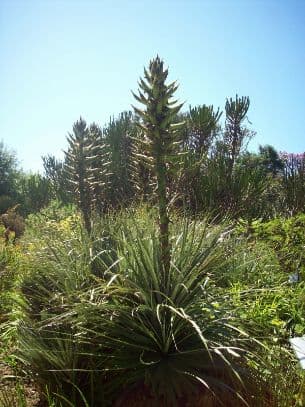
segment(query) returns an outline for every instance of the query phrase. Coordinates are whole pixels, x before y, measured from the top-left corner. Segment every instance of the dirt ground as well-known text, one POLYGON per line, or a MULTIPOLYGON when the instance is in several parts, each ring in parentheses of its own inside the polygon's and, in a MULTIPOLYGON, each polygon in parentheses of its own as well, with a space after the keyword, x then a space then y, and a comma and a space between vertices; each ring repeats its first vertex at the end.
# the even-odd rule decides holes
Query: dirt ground
POLYGON ((7 364, 0 362, 0 407, 19 407, 20 405, 28 407, 43 407, 43 403, 42 405, 39 394, 33 383, 29 380, 26 380, 21 378, 17 378, 15 373, 7 364))

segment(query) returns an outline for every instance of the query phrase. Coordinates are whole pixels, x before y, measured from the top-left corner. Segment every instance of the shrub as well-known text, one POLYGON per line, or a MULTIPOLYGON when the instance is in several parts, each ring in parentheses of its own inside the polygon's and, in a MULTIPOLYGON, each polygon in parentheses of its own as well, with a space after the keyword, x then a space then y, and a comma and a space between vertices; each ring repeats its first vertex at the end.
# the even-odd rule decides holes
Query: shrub
POLYGON ((21 237, 24 232, 25 226, 23 217, 19 215, 16 211, 17 206, 14 207, 9 209, 8 209, 6 213, 2 215, 1 216, 0 218, 6 230, 5 233, 5 238, 8 243, 9 240, 9 236, 10 232, 14 232, 14 240, 21 237))
POLYGON ((305 214, 300 214, 287 219, 283 218, 276 218, 267 222, 255 221, 247 225, 243 230, 251 235, 249 236, 266 243, 269 248, 273 250, 277 256, 283 271, 287 273, 287 279, 289 274, 297 273, 301 277, 304 275, 305 269, 304 247, 305 243, 305 214))
POLYGON ((242 331, 242 320, 237 321, 235 310, 230 301, 222 301, 223 293, 216 287, 214 277, 223 262, 223 251, 219 238, 222 229, 217 227, 210 228, 205 222, 190 224, 181 221, 172 226, 171 234, 172 260, 168 275, 160 272, 160 248, 151 217, 142 211, 134 216, 141 216, 140 227, 133 223, 130 216, 122 215, 115 221, 105 221, 105 228, 100 224, 96 229, 103 230, 116 241, 116 249, 107 255, 116 254, 111 267, 104 259, 102 250, 96 251, 81 228, 74 229, 69 239, 57 240, 53 238, 35 252, 20 283, 20 289, 26 301, 23 306, 23 316, 17 331, 18 354, 43 389, 47 386, 59 403, 66 399, 79 406, 83 403, 82 396, 92 405, 134 405, 147 404, 164 406, 206 403, 217 405, 219 399, 228 401, 228 405, 240 405, 242 397, 254 405, 265 405, 263 399, 270 396, 258 370, 251 367, 252 360, 256 360, 252 353, 258 346, 242 331), (91 272, 92 258, 98 258, 101 278, 94 277, 91 272))

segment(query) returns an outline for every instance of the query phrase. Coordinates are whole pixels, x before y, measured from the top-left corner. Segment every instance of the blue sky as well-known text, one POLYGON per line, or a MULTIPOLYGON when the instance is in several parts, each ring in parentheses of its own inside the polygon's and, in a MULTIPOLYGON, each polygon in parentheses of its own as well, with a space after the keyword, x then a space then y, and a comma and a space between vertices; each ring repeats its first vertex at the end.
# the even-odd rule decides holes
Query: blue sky
POLYGON ((15 151, 24 169, 35 171, 42 168, 41 156, 49 153, 61 157, 66 144, 65 137, 81 114, 89 122, 95 121, 103 126, 111 116, 129 109, 133 100, 131 90, 137 90, 137 81, 148 61, 158 53, 169 67, 171 79, 177 79, 180 85, 177 96, 185 105, 212 104, 223 109, 226 97, 234 97, 236 93, 250 97, 251 104, 248 116, 257 135, 251 145, 252 150, 260 144, 272 144, 279 150, 294 152, 305 152, 305 0, 225 0, 221 1, 167 0, 92 1, 70 0, 0 0, 0 140, 15 151))

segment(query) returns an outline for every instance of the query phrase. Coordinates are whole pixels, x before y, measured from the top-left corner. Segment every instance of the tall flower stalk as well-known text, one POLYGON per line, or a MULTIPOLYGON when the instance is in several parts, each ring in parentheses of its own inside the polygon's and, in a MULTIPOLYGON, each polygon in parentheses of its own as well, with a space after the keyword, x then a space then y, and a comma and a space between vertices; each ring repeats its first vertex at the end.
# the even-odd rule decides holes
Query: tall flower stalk
POLYGON ((141 140, 145 153, 138 154, 138 157, 145 159, 156 178, 156 188, 159 216, 159 228, 161 255, 161 268, 166 275, 169 271, 171 254, 169 238, 169 226, 170 220, 168 210, 169 198, 168 193, 169 187, 168 170, 173 167, 174 162, 179 154, 179 133, 182 123, 174 123, 177 114, 183 105, 172 99, 172 98, 178 87, 175 81, 167 85, 166 80, 168 76, 168 70, 164 68, 164 63, 158 56, 150 61, 149 68, 144 70, 144 79, 140 78, 138 95, 133 94, 137 101, 144 105, 143 109, 133 107, 140 119, 138 125, 143 136, 141 140))
POLYGON ((106 206, 100 202, 104 200, 103 191, 106 187, 109 175, 108 170, 109 164, 108 157, 100 129, 94 124, 88 129, 86 121, 81 118, 73 125, 73 134, 69 134, 67 138, 68 144, 68 149, 65 153, 65 172, 67 180, 69 184, 69 191, 81 211, 86 229, 89 234, 91 233, 92 212, 97 209, 97 201, 100 207, 106 206))
POLYGON ((226 121, 225 128, 224 139, 228 154, 228 176, 230 184, 232 180, 233 171, 236 160, 240 153, 243 144, 246 138, 250 138, 251 134, 247 128, 242 125, 247 116, 250 104, 250 100, 249 97, 241 97, 241 98, 236 95, 235 101, 231 98, 227 99, 225 107, 226 115, 226 121))

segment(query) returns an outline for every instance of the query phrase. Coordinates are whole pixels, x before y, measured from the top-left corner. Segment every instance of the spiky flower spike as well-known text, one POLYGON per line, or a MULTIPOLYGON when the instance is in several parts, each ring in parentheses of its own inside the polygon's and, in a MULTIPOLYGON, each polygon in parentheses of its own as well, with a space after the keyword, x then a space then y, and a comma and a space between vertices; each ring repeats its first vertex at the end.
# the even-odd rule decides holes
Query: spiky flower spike
POLYGON ((73 134, 69 134, 67 138, 68 144, 68 151, 65 152, 65 172, 69 186, 69 190, 82 213, 86 230, 90 235, 91 229, 92 214, 97 208, 97 202, 101 208, 104 204, 104 191, 106 187, 108 178, 108 159, 106 149, 102 139, 101 130, 94 124, 88 128, 85 121, 81 118, 73 125, 73 134))
POLYGON ((219 120, 222 114, 223 113, 219 111, 219 107, 215 112, 213 106, 201 105, 194 107, 190 106, 188 115, 187 119, 188 141, 189 146, 192 148, 199 159, 203 154, 207 154, 209 149, 216 134, 217 129, 219 120))
POLYGON ((91 158, 89 152, 90 150, 88 136, 88 130, 86 122, 81 117, 73 126, 73 133, 67 135, 68 147, 68 151, 65 151, 65 168, 67 179, 70 185, 69 192, 71 192, 82 213, 87 231, 90 232, 91 227, 90 222, 90 203, 87 197, 90 195, 90 188, 88 180, 89 177, 88 170, 91 164, 91 158))
POLYGON ((228 173, 229 179, 231 179, 234 165, 237 158, 240 152, 243 143, 246 137, 249 137, 250 135, 248 131, 245 127, 242 127, 242 123, 246 118, 249 109, 250 103, 249 97, 240 97, 239 98, 237 94, 234 101, 232 98, 226 100, 225 110, 226 112, 226 120, 224 138, 226 145, 228 149, 229 157, 229 162, 228 173))
POLYGON ((171 99, 178 87, 175 81, 169 84, 165 84, 168 74, 168 70, 164 68, 163 62, 158 56, 150 62, 148 70, 144 68, 144 79, 140 78, 139 82, 139 95, 133 94, 137 101, 144 105, 144 110, 134 107, 135 112, 140 118, 138 125, 142 132, 143 138, 142 143, 144 143, 143 150, 146 153, 142 155, 156 177, 157 186, 156 190, 157 194, 159 214, 159 227, 161 251, 161 266, 165 274, 169 271, 170 265, 169 223, 168 206, 169 201, 168 192, 168 170, 176 159, 179 153, 179 133, 182 123, 174 123, 177 114, 181 108, 182 104, 177 105, 177 101, 171 99))

